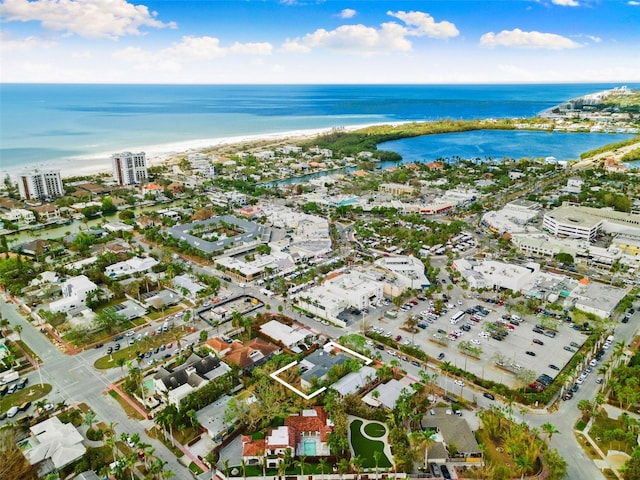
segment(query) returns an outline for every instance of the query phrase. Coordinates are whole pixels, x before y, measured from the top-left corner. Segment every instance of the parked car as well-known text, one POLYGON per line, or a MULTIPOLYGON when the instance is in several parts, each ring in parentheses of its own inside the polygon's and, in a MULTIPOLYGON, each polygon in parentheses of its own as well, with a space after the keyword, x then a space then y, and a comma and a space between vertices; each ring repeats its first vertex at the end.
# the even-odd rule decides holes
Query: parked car
POLYGON ((540 345, 544 345, 544 342, 541 340, 537 338, 532 339, 533 343, 540 345))
POLYGON ((572 353, 576 351, 572 348, 568 346, 564 346, 563 349, 566 351, 572 352, 572 353))
POLYGON ((18 406, 12 406, 6 413, 6 414, 8 418, 12 418, 20 411, 18 406))
POLYGON ((491 400, 495 400, 495 396, 493 394, 486 392, 482 394, 484 397, 491 400))
POLYGON ((452 478, 450 473, 446 465, 443 465, 439 468, 441 468, 441 472, 444 479, 450 480, 452 478))
POLYGON ((532 356, 536 356, 536 353, 532 351, 526 351, 525 353, 528 355, 532 356))
POLYGON ((438 356, 437 359, 441 361, 442 360, 445 358, 445 354, 441 352, 438 356))
POLYGON ((32 402, 29 401, 25 402, 18 407, 19 411, 25 412, 25 411, 29 409, 31 405, 31 403, 32 402))
POLYGON ((548 367, 553 370, 559 371, 560 369, 559 367, 553 364, 549 364, 548 367))
POLYGON ((97 343, 95 346, 96 349, 98 349, 104 346, 104 344, 102 343, 97 343))

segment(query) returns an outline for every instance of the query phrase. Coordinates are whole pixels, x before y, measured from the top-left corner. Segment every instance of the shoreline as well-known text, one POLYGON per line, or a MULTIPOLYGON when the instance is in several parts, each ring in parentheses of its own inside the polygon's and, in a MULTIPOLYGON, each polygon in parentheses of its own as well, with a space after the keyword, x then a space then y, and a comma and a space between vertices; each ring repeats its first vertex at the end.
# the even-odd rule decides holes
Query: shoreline
MULTIPOLYGON (((170 161, 176 156, 199 152, 220 147, 235 145, 239 147, 246 144, 257 142, 281 142, 290 140, 292 142, 308 140, 337 128, 347 131, 353 131, 373 126, 389 124, 388 122, 367 124, 294 130, 268 133, 197 139, 138 147, 124 148, 117 151, 100 153, 62 158, 48 162, 39 163, 29 166, 11 167, 4 169, 3 174, 8 174, 15 180, 19 174, 28 171, 49 169, 60 170, 63 179, 72 177, 111 174, 111 154, 127 151, 134 152, 146 152, 147 167, 162 165, 170 161)), ((395 122, 396 124, 412 123, 408 121, 395 122)))

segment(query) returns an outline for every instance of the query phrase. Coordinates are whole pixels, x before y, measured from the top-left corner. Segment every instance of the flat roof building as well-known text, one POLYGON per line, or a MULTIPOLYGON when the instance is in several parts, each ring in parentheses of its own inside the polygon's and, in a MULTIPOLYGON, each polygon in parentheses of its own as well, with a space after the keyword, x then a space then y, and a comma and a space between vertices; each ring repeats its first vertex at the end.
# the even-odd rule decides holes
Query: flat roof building
POLYGON ((597 232, 601 229, 608 233, 622 233, 634 235, 640 235, 640 214, 620 212, 609 209, 578 206, 566 203, 545 215, 543 221, 543 228, 555 236, 564 236, 574 238, 583 238, 594 242, 597 232))

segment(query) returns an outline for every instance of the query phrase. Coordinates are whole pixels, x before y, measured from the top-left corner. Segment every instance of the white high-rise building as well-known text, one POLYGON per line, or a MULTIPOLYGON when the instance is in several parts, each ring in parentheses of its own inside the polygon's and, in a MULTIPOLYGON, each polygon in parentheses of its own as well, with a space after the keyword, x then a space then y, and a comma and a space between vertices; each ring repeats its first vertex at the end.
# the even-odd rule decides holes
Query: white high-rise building
POLYGON ((47 171, 36 171, 19 175, 18 180, 18 188, 21 197, 27 199, 48 199, 65 195, 61 178, 61 174, 59 170, 49 170, 47 171))
POLYGON ((120 185, 127 185, 144 183, 148 179, 146 160, 146 156, 144 152, 136 153, 124 152, 112 155, 112 161, 114 180, 120 185))

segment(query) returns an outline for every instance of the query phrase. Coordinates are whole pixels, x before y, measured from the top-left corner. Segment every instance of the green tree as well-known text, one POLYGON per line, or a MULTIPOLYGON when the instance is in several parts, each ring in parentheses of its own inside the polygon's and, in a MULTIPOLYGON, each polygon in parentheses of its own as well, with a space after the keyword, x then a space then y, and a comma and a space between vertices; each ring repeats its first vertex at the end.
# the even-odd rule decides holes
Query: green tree
POLYGON ((111 308, 105 308, 96 314, 95 319, 96 324, 102 329, 108 333, 112 333, 116 328, 118 326, 122 324, 126 321, 126 317, 118 313, 115 309, 111 308))
POLYGON ((90 428, 88 429, 93 429, 93 425, 96 421, 96 415, 92 412, 88 412, 84 414, 83 424, 88 426, 90 428))

